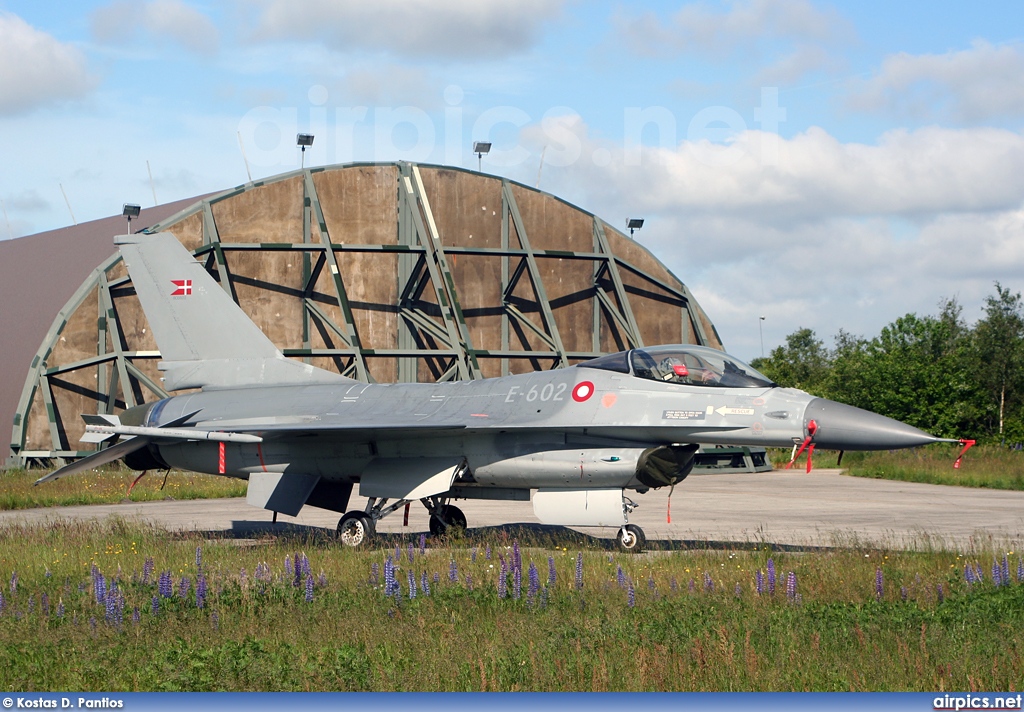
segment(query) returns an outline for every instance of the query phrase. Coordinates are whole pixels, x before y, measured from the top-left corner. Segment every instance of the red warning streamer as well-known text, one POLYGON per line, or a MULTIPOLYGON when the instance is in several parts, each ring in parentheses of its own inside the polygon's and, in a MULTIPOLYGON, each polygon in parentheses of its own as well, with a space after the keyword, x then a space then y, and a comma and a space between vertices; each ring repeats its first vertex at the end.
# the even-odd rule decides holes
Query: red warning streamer
POLYGON ((963 448, 954 462, 954 469, 960 469, 964 455, 968 450, 976 444, 976 440, 966 439, 960 439, 959 444, 963 445, 963 448))
POLYGON ((808 422, 807 429, 808 435, 805 439, 796 453, 784 469, 790 469, 795 462, 808 446, 810 447, 808 454, 807 472, 811 472, 811 462, 814 446, 812 442, 813 437, 817 430, 817 423, 813 419, 808 422))
POLYGON ((130 497, 131 492, 136 485, 148 472, 148 470, 144 470, 129 486, 126 493, 126 497, 130 497))
POLYGON ((218 473, 222 475, 226 473, 226 463, 225 442, 221 441, 218 448, 219 450, 219 460, 218 473))
POLYGON ((411 502, 407 502, 405 505, 404 511, 403 526, 409 526, 409 516, 410 512, 411 502))

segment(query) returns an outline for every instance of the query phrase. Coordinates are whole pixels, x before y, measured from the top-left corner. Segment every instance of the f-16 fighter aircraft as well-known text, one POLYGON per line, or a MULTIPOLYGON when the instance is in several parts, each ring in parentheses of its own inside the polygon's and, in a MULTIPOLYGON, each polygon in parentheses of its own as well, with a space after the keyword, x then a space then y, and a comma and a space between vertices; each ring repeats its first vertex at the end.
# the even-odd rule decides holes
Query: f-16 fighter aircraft
POLYGON ((86 415, 86 441, 108 446, 37 481, 45 482, 122 458, 131 469, 175 468, 248 479, 248 503, 295 517, 305 504, 343 513, 338 528, 343 543, 357 547, 372 539, 377 521, 417 500, 427 507, 432 534, 467 525, 464 513, 450 502, 460 499, 530 500, 540 521, 553 525, 615 527, 624 550, 641 550, 645 540, 642 530, 628 520, 636 504, 626 493, 679 484, 691 471, 698 443, 859 450, 907 448, 945 440, 886 417, 777 385, 743 362, 715 349, 683 345, 636 348, 560 369, 476 381, 421 384, 368 384, 286 358, 171 233, 129 235, 115 238, 160 350, 166 389, 202 389, 129 409, 118 415, 86 415), (366 509, 345 512, 355 483, 368 501, 366 509))

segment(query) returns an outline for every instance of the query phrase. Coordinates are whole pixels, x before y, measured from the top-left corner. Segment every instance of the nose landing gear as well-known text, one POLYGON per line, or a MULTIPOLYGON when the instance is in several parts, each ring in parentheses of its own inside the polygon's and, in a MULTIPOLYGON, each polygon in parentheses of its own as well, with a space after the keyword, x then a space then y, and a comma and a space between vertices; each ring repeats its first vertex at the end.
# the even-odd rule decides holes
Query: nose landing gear
POLYGON ((629 553, 638 553, 642 551, 646 540, 645 536, 641 528, 632 524, 625 524, 618 532, 617 539, 620 547, 625 551, 629 553))

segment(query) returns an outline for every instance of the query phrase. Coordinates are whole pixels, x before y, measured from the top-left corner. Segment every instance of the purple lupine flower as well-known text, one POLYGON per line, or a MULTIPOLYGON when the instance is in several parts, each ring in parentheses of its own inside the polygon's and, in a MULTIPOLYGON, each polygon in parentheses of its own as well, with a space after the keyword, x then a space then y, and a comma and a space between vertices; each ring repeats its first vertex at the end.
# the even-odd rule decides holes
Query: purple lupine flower
POLYGON ((944 593, 942 583, 938 583, 936 587, 937 602, 942 603, 944 600, 944 593))
POLYGON ((428 576, 426 571, 424 570, 421 577, 421 588, 424 596, 429 597, 431 593, 428 576))
POLYGON ((741 585, 738 581, 735 585, 734 590, 734 594, 736 598, 740 598, 742 594, 742 590, 741 585))
POLYGON ((488 543, 485 548, 485 560, 491 560, 492 556, 492 553, 491 548, 489 543, 488 543))
POLYGON ((303 577, 311 576, 311 566, 307 555, 303 551, 301 554, 301 568, 303 577))
POLYGON ((401 560, 401 552, 400 545, 396 543, 396 546, 394 556, 394 561, 399 564, 401 560))
POLYGON ((689 593, 693 593, 695 590, 695 582, 693 578, 689 579, 688 590, 689 593))
POLYGON ((621 566, 622 565, 618 565, 616 573, 616 582, 620 588, 627 588, 627 579, 621 566))
POLYGON ((449 573, 448 578, 451 583, 456 583, 458 580, 458 571, 456 562, 454 558, 451 558, 449 566, 449 573))
MULTIPOLYGON (((411 568, 407 571, 408 585, 409 590, 408 593, 410 600, 415 599, 417 594, 417 587, 416 578, 414 573, 411 568)), ((411 550, 411 543, 410 548, 411 550)))
POLYGON ((653 577, 649 577, 647 584, 648 589, 652 591, 656 589, 656 585, 654 580, 653 577))
POLYGON ((134 625, 138 625, 140 623, 141 615, 140 610, 137 606, 133 608, 132 621, 134 625))
POLYGON ((414 561, 414 546, 412 541, 409 541, 407 548, 407 555, 408 561, 411 565, 414 561))
POLYGON ((159 612, 159 596, 153 595, 151 602, 151 613, 156 616, 159 612))
POLYGON ((579 552, 577 556, 575 574, 575 586, 577 590, 583 590, 583 557, 582 552, 579 552))
POLYGON ((197 578, 195 593, 195 606, 200 609, 204 608, 207 591, 207 581, 204 574, 200 573, 197 578))
POLYGON ((196 547, 195 558, 195 562, 197 571, 202 570, 202 550, 201 545, 196 547))
POLYGON ((111 585, 111 589, 105 599, 105 617, 108 624, 115 622, 116 608, 116 583, 111 585))
POLYGON ((979 564, 975 561, 974 568, 975 578, 978 583, 982 583, 984 580, 983 576, 983 572, 979 564))
POLYGON ((298 588, 302 583, 303 572, 302 569, 302 555, 296 551, 294 558, 294 573, 292 577, 292 587, 298 588))
POLYGON ((905 585, 900 587, 900 592, 901 600, 903 601, 907 601, 908 597, 908 590, 905 585))
POLYGON ((629 608, 634 608, 636 603, 635 594, 635 590, 632 582, 630 582, 627 589, 627 604, 629 608))
POLYGON ((1018 583, 1024 582, 1024 559, 1018 559, 1017 575, 1017 579, 1018 583))
POLYGON ((759 570, 755 573, 756 591, 757 595, 760 596, 764 594, 764 589, 765 579, 763 574, 761 570, 759 570))
POLYGON ((1009 562, 1007 557, 1008 556, 1004 554, 1002 561, 1001 570, 1001 579, 1004 586, 1010 585, 1011 580, 1010 577, 1009 562))
POLYGON ((179 598, 184 599, 186 598, 190 587, 190 580, 186 576, 182 576, 179 582, 178 590, 178 594, 179 598))
POLYGON ((973 586, 975 582, 975 577, 973 569, 969 563, 965 565, 964 573, 965 579, 968 584, 973 586))
POLYGON ((149 585, 155 566, 154 557, 148 556, 144 563, 142 579, 142 583, 145 585, 149 585))
POLYGON ((165 598, 170 598, 172 595, 172 589, 171 572, 169 570, 161 572, 159 578, 158 587, 158 591, 161 596, 165 598))
POLYGON ((472 575, 468 572, 464 574, 465 579, 465 583, 467 590, 472 591, 473 589, 473 582, 472 575))
POLYGON ((44 591, 41 595, 41 606, 42 612, 44 616, 49 616, 50 611, 49 600, 49 595, 44 591))
POLYGON ((670 588, 672 592, 677 592, 679 587, 678 582, 675 576, 670 577, 670 588))
POLYGON ((769 595, 774 595, 776 587, 776 572, 774 560, 769 557, 767 565, 768 591, 769 595))
POLYGON ((513 580, 513 597, 516 601, 521 597, 522 577, 522 571, 521 567, 517 567, 512 570, 513 580))
POLYGON ((16 570, 12 572, 10 579, 10 590, 11 594, 16 594, 18 583, 18 576, 16 570))
POLYGON ((522 567, 521 553, 517 540, 513 540, 512 554, 511 567, 513 571, 516 569, 521 569, 522 567))
POLYGON ((474 546, 471 551, 471 563, 475 563, 477 559, 478 551, 478 547, 474 546))
POLYGON ((504 557, 499 554, 500 567, 499 570, 499 575, 497 583, 498 595, 499 599, 504 599, 507 594, 507 566, 504 557))
POLYGON ((538 592, 540 587, 539 576, 539 571, 533 562, 531 562, 528 571, 528 577, 529 581, 528 586, 528 594, 532 601, 533 596, 538 592))
POLYGON ((786 584, 786 596, 791 600, 795 600, 797 596, 797 580, 795 572, 789 571, 787 575, 786 584))
POLYGON ((435 584, 439 584, 440 578, 440 576, 438 572, 434 572, 432 576, 432 582, 435 584))
POLYGON ((373 562, 371 566, 371 572, 370 581, 371 585, 376 586, 379 584, 380 570, 379 564, 377 562, 373 562))
POLYGON ((419 539, 419 550, 421 556, 425 555, 426 537, 425 533, 421 533, 419 539))
POLYGON ((1001 575, 1001 568, 998 561, 993 561, 991 572, 992 572, 993 585, 997 587, 1002 586, 1001 575))
MULTIPOLYGON (((314 588, 314 582, 313 578, 311 574, 307 574, 305 581, 305 601, 310 604, 313 600, 314 588)), ((414 586, 414 579, 413 584, 414 586)))
POLYGON ((386 559, 384 566, 384 594, 387 598, 393 595, 393 590, 395 582, 394 565, 393 561, 390 555, 386 559))
POLYGON ((318 587, 322 588, 326 587, 327 583, 327 577, 322 569, 318 576, 317 585, 318 587))
POLYGON ((94 575, 94 595, 97 604, 104 604, 107 594, 106 580, 102 573, 97 569, 94 575))
POLYGON ((709 572, 704 572, 703 577, 703 585, 705 592, 714 592, 714 584, 713 579, 709 572))
POLYGON ((547 585, 552 588, 556 582, 556 567, 554 558, 550 555, 548 558, 548 576, 547 585))
POLYGON ((876 568, 875 585, 875 590, 876 600, 882 600, 884 593, 884 581, 882 569, 879 567, 876 568))
POLYGON ((294 575, 294 569, 292 561, 290 555, 286 555, 284 561, 284 571, 286 575, 290 577, 294 575))
POLYGON ((219 629, 219 615, 215 610, 211 615, 211 624, 214 629, 217 630, 219 629))
POLYGON ((59 618, 63 618, 65 614, 65 608, 62 597, 61 599, 60 597, 56 611, 56 616, 59 618))

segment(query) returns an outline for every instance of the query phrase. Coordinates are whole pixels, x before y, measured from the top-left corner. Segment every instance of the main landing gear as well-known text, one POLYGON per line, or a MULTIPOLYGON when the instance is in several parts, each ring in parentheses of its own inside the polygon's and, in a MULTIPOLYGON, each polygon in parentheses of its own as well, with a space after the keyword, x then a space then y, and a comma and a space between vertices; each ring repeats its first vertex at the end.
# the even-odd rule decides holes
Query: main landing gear
MULTIPOLYGON (((377 522, 408 504, 411 500, 400 499, 389 505, 387 499, 369 498, 365 511, 353 510, 343 515, 338 526, 338 533, 341 541, 344 545, 356 548, 366 546, 375 536, 377 522)), ((464 532, 467 527, 467 518, 460 508, 448 503, 448 499, 442 495, 419 500, 429 512, 429 531, 434 536, 443 536, 464 532)))

